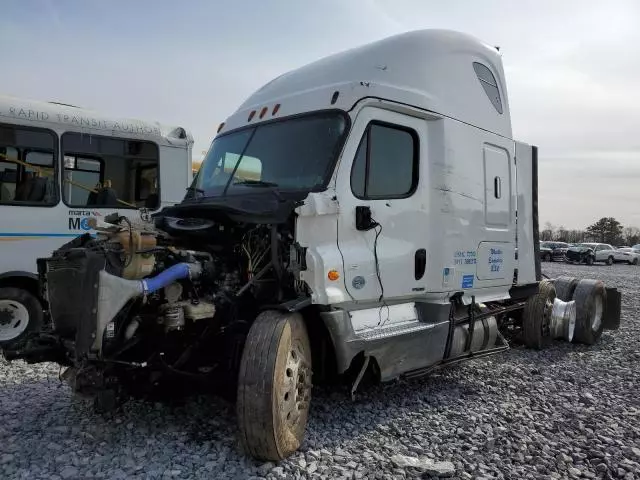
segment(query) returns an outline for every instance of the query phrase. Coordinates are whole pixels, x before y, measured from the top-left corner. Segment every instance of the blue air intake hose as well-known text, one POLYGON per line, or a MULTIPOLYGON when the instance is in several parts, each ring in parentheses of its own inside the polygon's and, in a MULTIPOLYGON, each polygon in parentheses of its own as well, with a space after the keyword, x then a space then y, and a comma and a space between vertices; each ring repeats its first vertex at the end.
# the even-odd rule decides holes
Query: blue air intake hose
POLYGON ((142 280, 143 290, 145 294, 152 293, 162 288, 163 288, 177 280, 200 275, 200 265, 187 263, 179 263, 168 268, 152 278, 149 278, 142 280))

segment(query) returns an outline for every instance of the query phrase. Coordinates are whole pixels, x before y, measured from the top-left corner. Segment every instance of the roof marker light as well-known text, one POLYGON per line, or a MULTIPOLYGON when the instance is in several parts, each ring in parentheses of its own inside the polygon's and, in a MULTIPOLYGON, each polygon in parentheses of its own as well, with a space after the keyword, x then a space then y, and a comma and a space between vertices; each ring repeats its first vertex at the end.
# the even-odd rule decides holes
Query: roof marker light
POLYGON ((275 114, 279 111, 280 105, 280 104, 276 104, 273 109, 272 114, 273 115, 277 115, 275 114))
POLYGON ((331 99, 331 105, 334 105, 336 102, 339 96, 339 91, 335 91, 332 96, 331 99))
POLYGON ((217 130, 217 133, 219 133, 223 128, 225 124, 223 121, 219 126, 217 130))
POLYGON ((250 122, 253 118, 255 115, 256 111, 254 109, 249 115, 248 120, 246 121, 250 122))
POLYGON ((259 118, 262 119, 266 113, 268 109, 267 107, 263 107, 260 113, 259 118))

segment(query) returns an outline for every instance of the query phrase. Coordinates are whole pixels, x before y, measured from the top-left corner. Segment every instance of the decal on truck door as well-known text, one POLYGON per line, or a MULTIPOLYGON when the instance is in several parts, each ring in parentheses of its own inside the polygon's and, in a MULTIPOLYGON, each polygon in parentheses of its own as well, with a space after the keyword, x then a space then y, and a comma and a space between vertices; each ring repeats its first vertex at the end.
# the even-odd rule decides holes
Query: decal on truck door
POLYGON ((461 288, 466 289, 468 289, 473 288, 474 280, 474 275, 464 275, 462 278, 462 283, 461 288))

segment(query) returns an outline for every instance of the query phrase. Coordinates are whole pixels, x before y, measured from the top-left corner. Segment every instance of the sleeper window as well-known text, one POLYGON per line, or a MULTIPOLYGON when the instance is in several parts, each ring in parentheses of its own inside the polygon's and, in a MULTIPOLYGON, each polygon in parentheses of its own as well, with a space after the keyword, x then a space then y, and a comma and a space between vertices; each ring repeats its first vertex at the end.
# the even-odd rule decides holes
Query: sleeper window
POLYGON ((367 129, 359 145, 354 161, 351 174, 351 187, 355 196, 362 199, 383 199, 402 198, 410 196, 417 186, 418 174, 418 143, 415 133, 401 127, 372 123, 367 129))

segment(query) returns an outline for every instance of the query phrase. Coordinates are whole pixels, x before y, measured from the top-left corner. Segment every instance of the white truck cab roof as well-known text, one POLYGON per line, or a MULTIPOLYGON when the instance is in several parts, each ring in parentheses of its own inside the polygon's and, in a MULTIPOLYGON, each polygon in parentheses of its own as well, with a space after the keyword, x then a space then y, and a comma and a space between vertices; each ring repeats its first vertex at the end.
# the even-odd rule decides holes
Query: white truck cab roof
POLYGON ((498 50, 469 35, 448 30, 428 29, 408 32, 329 56, 277 77, 250 96, 222 126, 220 133, 260 122, 311 111, 337 108, 348 112, 362 98, 380 98, 416 107, 483 128, 508 138, 512 138, 512 131, 501 55, 498 50))

